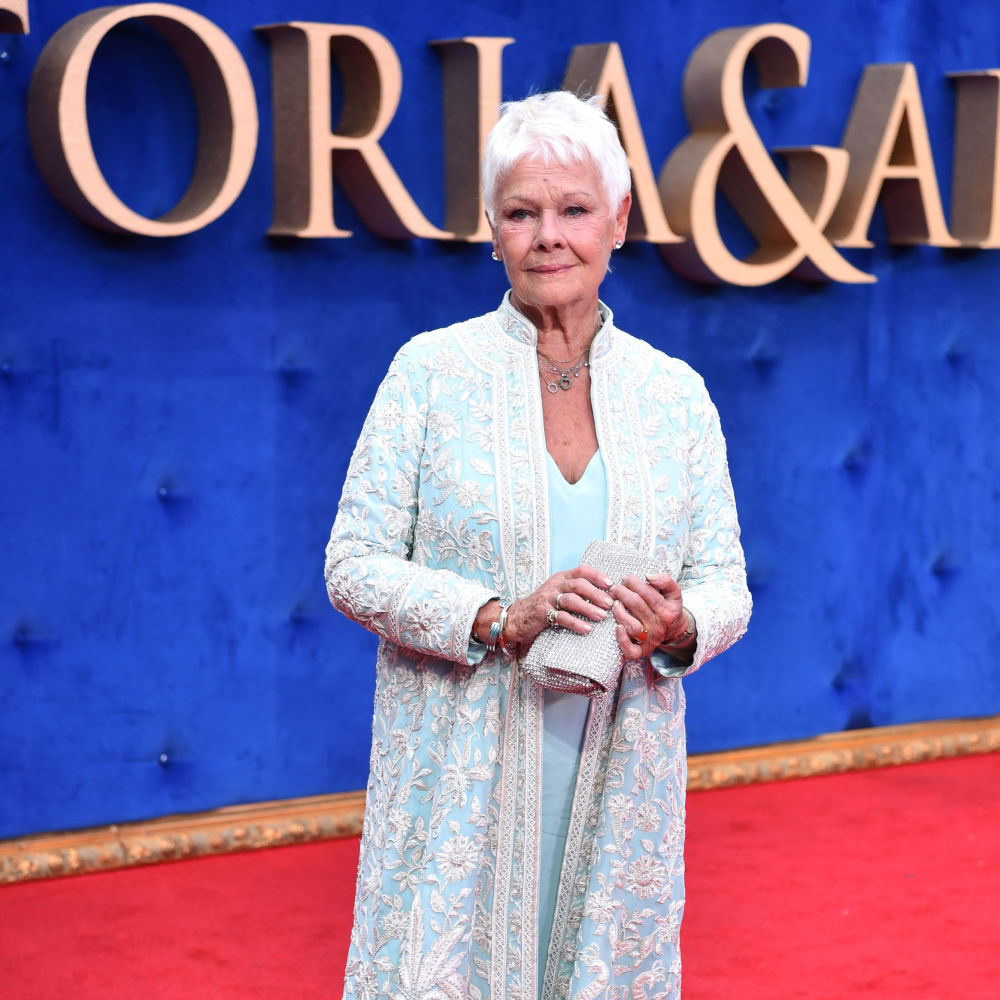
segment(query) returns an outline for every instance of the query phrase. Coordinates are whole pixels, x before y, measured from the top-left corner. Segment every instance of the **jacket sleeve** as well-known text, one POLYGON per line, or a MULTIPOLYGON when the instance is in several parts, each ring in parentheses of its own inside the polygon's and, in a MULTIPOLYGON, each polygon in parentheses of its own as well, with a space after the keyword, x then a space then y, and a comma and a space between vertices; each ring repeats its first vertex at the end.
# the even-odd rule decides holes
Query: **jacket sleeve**
POLYGON ((326 549, 325 580, 331 603, 346 616, 386 639, 415 651, 471 665, 481 661, 485 647, 470 641, 471 629, 479 607, 498 595, 491 589, 448 570, 431 568, 412 561, 419 511, 421 461, 428 419, 428 398, 425 373, 410 343, 397 354, 374 399, 351 459, 331 536, 326 549))
POLYGON ((665 654, 654 654, 653 665, 664 676, 683 676, 697 669, 704 663, 736 642, 746 631, 752 608, 752 599, 746 583, 745 557, 742 549, 734 495, 718 413, 699 376, 698 387, 693 395, 688 447, 688 466, 691 483, 688 545, 679 579, 685 605, 695 618, 698 637, 693 662, 684 665, 665 654))

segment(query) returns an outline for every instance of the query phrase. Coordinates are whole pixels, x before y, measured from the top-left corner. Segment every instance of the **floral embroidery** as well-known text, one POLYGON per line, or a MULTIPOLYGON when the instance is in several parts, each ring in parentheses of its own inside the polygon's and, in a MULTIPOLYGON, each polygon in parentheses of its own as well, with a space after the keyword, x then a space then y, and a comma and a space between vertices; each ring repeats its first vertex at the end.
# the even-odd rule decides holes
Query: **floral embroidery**
POLYGON ((474 871, 478 853, 471 839, 462 835, 456 835, 444 843, 439 851, 437 860, 438 866, 446 882, 458 882, 469 877, 474 871))
POLYGON ((647 899, 651 897, 660 895, 666 883, 665 875, 666 871, 662 865, 649 855, 645 855, 625 867, 624 880, 625 889, 641 899, 647 899))

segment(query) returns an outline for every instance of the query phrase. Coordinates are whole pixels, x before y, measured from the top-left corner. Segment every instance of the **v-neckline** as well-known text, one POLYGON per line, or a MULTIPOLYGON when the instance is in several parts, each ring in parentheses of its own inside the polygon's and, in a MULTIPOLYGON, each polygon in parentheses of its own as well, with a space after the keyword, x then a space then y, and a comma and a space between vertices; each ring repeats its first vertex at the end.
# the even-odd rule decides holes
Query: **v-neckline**
POLYGON ((568 488, 573 489, 579 485, 586 478, 592 467, 595 461, 600 455, 600 447, 592 455, 579 479, 571 484, 565 477, 556 461, 546 448, 546 455, 562 481, 568 488))

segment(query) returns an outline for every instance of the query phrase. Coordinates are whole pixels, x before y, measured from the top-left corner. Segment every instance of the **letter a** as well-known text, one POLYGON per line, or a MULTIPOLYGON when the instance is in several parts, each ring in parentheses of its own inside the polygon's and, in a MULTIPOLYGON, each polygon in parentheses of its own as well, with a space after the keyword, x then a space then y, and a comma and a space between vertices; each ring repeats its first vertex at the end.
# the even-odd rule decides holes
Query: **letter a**
POLYGON ((619 46, 613 42, 604 44, 580 45, 574 47, 562 83, 563 89, 581 93, 587 92, 607 97, 607 114, 616 122, 632 174, 633 202, 629 223, 629 236, 651 243, 664 244, 681 242, 682 238, 674 233, 669 227, 650 162, 628 78, 619 46))
POLYGON ((863 74, 841 144, 850 156, 848 174, 842 197, 825 232, 840 247, 873 247, 867 235, 875 205, 880 196, 890 244, 957 246, 945 223, 916 73, 912 63, 869 65, 863 74))

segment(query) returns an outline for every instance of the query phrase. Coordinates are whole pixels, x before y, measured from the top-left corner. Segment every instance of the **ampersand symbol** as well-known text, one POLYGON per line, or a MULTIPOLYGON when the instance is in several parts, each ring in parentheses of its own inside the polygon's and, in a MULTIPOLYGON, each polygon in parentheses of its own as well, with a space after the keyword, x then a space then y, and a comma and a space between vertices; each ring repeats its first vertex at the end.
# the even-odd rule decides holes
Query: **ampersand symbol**
POLYGON ((811 40, 805 32, 787 24, 765 24, 760 26, 726 29, 710 35, 694 51, 684 73, 684 106, 692 132, 671 154, 657 181, 671 227, 686 241, 660 247, 673 267, 697 280, 758 287, 790 274, 813 280, 833 280, 846 283, 871 283, 876 278, 852 266, 823 233, 842 194, 849 163, 848 152, 836 147, 815 146, 775 149, 788 163, 788 180, 783 177, 757 132, 745 105, 743 75, 749 57, 755 57, 762 87, 804 86, 807 74, 811 40), (720 187, 759 245, 747 258, 738 258, 728 248, 720 232, 716 212, 716 191, 720 187))

